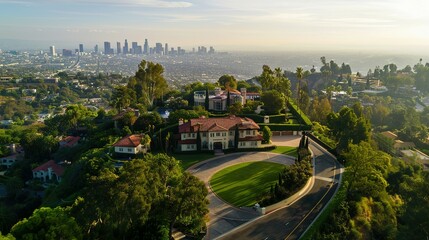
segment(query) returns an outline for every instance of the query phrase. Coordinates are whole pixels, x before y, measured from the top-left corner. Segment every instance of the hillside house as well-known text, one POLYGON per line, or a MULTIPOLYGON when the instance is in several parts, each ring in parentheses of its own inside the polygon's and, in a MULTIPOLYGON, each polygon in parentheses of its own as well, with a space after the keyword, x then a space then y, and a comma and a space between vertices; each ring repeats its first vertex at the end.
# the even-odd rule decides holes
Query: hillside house
POLYGON ((198 140, 202 150, 215 150, 219 149, 223 150, 235 147, 236 139, 236 134, 239 139, 237 140, 238 144, 237 148, 259 148, 263 139, 258 130, 260 129, 259 125, 255 123, 252 119, 233 116, 222 118, 200 118, 192 119, 185 123, 179 121, 179 131, 180 139, 178 142, 178 149, 181 151, 197 151, 197 142, 198 140))

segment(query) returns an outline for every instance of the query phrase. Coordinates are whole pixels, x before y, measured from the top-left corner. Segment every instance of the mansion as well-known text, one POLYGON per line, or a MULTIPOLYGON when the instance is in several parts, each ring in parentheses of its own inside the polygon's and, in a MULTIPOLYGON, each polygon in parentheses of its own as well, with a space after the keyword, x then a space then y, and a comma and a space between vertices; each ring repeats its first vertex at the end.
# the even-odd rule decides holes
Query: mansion
POLYGON ((252 119, 233 116, 229 116, 224 118, 201 118, 191 119, 187 122, 179 121, 179 131, 180 139, 178 142, 178 149, 181 151, 197 151, 197 142, 198 140, 202 150, 211 150, 235 148, 234 144, 238 142, 237 148, 259 148, 263 139, 259 132, 260 127, 252 119), (238 136, 238 141, 235 140, 237 134, 238 136))
MULTIPOLYGON (((214 91, 194 91, 194 106, 205 106, 206 99, 206 95, 208 92, 209 107, 205 110, 220 111, 227 111, 227 105, 228 91, 222 89, 216 87, 214 91)), ((241 88, 240 91, 234 90, 229 90, 230 103, 231 105, 238 102, 243 106, 247 100, 254 100, 261 97, 259 93, 247 93, 246 88, 241 88)))

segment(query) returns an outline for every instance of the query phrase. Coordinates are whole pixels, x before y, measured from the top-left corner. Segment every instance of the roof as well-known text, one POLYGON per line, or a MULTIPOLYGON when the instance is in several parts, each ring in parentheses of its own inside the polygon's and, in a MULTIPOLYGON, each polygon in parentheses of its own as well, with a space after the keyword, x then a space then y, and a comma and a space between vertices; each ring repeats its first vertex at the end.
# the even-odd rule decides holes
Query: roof
POLYGON ((390 131, 384 131, 386 132, 381 132, 382 135, 390 139, 394 139, 393 140, 397 138, 398 136, 392 132, 390 131))
POLYGON ((51 168, 54 173, 58 176, 62 176, 64 172, 64 168, 56 163, 54 160, 51 160, 47 162, 36 168, 32 170, 33 172, 38 171, 48 171, 49 168, 51 168))
POLYGON ((73 136, 68 136, 66 137, 62 140, 59 142, 64 146, 71 147, 75 145, 80 139, 82 137, 76 136, 77 137, 73 136))
POLYGON ((179 133, 183 133, 198 132, 198 130, 202 132, 207 132, 226 131, 235 130, 236 126, 242 130, 246 130, 250 129, 253 130, 257 130, 261 128, 251 119, 247 118, 241 118, 232 115, 224 118, 199 118, 191 119, 187 122, 179 126, 179 133))
POLYGON ((142 143, 141 142, 143 136, 139 134, 135 134, 133 135, 129 135, 121 139, 112 146, 117 147, 133 147, 133 148, 138 146, 142 143))

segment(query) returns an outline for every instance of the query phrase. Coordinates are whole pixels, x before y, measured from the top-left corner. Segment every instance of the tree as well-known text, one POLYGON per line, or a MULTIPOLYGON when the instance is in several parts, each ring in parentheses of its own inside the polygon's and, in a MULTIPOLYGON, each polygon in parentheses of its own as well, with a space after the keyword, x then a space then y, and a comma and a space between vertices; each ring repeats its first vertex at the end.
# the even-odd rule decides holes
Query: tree
POLYGON ((188 172, 184 172, 180 178, 177 185, 168 188, 167 193, 167 202, 169 217, 169 236, 172 236, 172 230, 177 222, 185 226, 188 231, 194 235, 198 235, 205 226, 205 217, 208 212, 208 201, 206 197, 208 193, 207 189, 204 183, 188 172))
POLYGON ((205 110, 208 111, 209 109, 209 94, 208 89, 206 89, 205 100, 205 110))
POLYGON ((167 92, 168 85, 163 75, 164 69, 161 65, 157 63, 149 62, 142 60, 138 66, 138 70, 133 78, 128 82, 128 87, 135 90, 137 99, 150 107, 152 107, 155 99, 160 97, 167 92))
POLYGON ((237 80, 233 77, 235 76, 229 75, 224 75, 219 78, 218 83, 222 86, 227 90, 232 90, 237 89, 237 80))
POLYGON ((123 111, 121 110, 128 107, 132 104, 136 102, 136 93, 134 89, 128 88, 124 86, 119 86, 114 89, 110 102, 110 105, 115 108, 119 112, 123 111))
POLYGON ((230 107, 231 103, 231 97, 229 89, 227 92, 227 96, 226 105, 227 109, 230 107))
POLYGON ((263 129, 263 135, 264 143, 270 143, 271 137, 272 137, 272 133, 269 127, 268 126, 264 126, 263 129))
MULTIPOLYGON (((303 78, 303 68, 301 67, 297 67, 296 69, 297 85, 297 103, 299 104, 301 87, 300 86, 301 79, 303 78)), ((301 106, 297 106, 299 107, 301 106)))
POLYGON ((54 240, 59 239, 82 239, 82 233, 80 228, 74 218, 69 215, 68 210, 61 207, 57 207, 53 209, 44 207, 34 211, 33 215, 28 218, 21 221, 14 225, 11 230, 11 234, 18 239, 35 239, 33 240, 41 239, 39 240, 45 239, 49 240, 50 239, 54 240))
POLYGON ((264 111, 268 114, 277 114, 281 111, 280 110, 284 109, 285 105, 284 97, 277 91, 275 90, 272 90, 264 92, 263 93, 261 97, 261 100, 264 104, 264 111))
POLYGON ((239 102, 237 102, 233 104, 228 108, 228 112, 232 115, 236 115, 241 113, 243 108, 242 104, 239 102))

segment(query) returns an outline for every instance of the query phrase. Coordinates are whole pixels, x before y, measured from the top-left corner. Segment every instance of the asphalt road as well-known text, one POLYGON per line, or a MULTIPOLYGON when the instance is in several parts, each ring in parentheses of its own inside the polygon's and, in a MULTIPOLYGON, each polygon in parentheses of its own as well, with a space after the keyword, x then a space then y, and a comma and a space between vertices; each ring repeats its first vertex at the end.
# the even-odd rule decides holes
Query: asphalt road
POLYGON ((311 190, 303 197, 291 205, 268 214, 256 220, 235 229, 217 238, 224 240, 231 239, 235 240, 240 239, 275 240, 276 239, 298 239, 311 224, 318 214, 333 196, 340 180, 340 165, 329 155, 323 152, 312 144, 311 147, 315 157, 315 181, 311 190))

